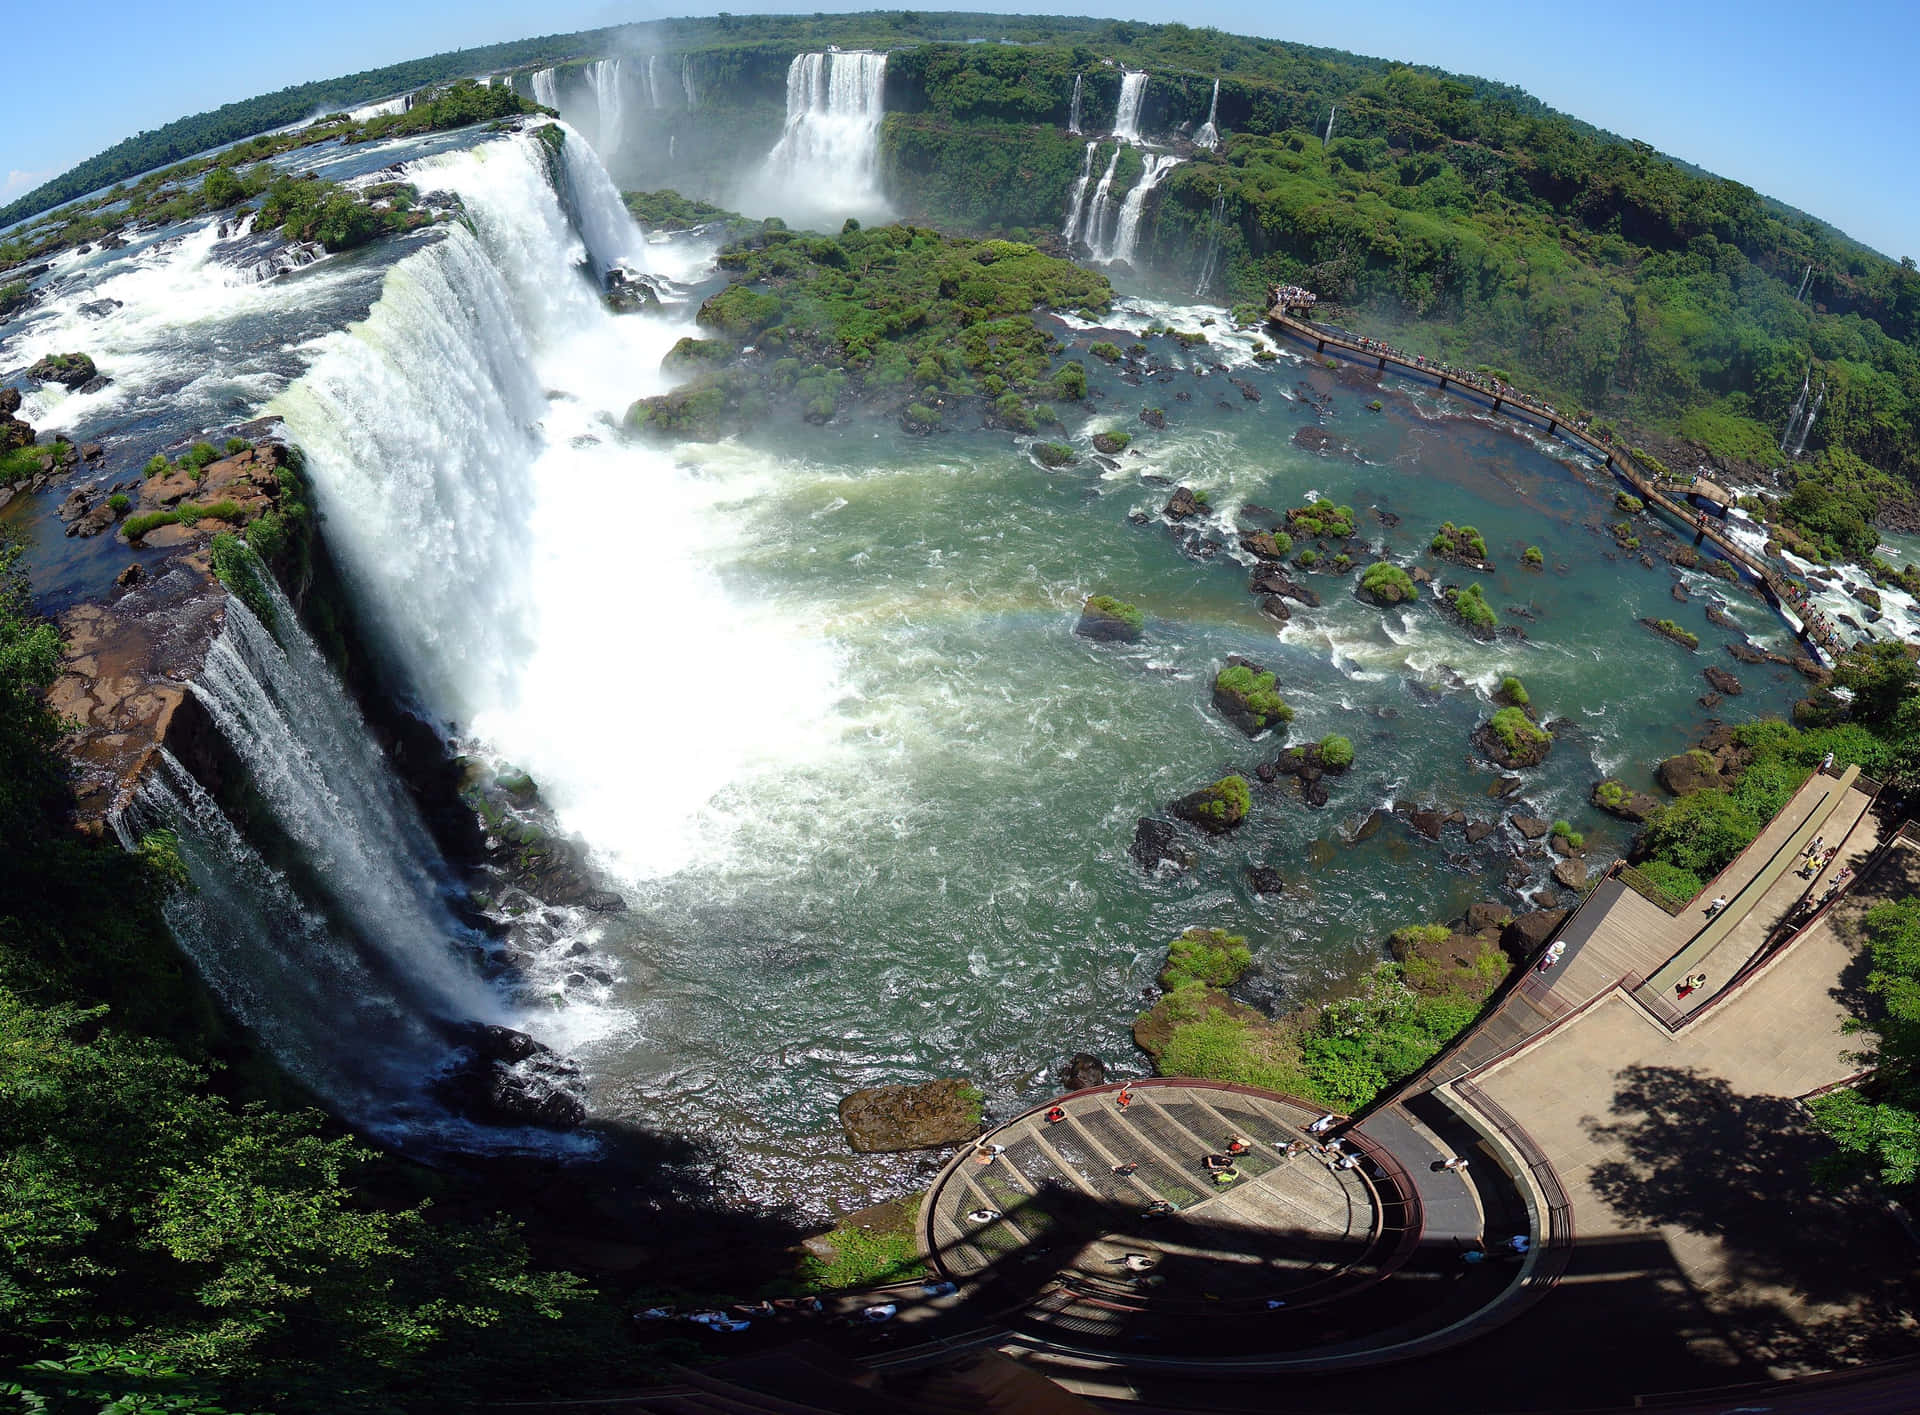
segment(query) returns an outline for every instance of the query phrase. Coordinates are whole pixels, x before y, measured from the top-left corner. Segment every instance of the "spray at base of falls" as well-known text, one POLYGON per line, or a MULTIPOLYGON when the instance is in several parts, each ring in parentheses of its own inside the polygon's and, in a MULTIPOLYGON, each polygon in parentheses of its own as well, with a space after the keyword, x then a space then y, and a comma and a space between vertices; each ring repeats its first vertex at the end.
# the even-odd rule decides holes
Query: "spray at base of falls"
POLYGON ((1112 135, 1123 142, 1137 145, 1140 141, 1139 122, 1148 76, 1146 72, 1125 72, 1122 81, 1112 135))
POLYGON ((884 113, 885 54, 860 51, 796 54, 787 74, 787 115, 784 130, 764 161, 759 190, 748 194, 753 203, 785 216, 793 224, 836 228, 847 215, 864 220, 886 219, 891 212, 878 187, 878 137, 884 113))
POLYGON ((1210 151, 1219 148, 1220 138, 1215 124, 1220 86, 1220 81, 1217 77, 1213 84, 1209 112, 1204 123, 1197 133, 1194 139, 1196 146, 1210 151))

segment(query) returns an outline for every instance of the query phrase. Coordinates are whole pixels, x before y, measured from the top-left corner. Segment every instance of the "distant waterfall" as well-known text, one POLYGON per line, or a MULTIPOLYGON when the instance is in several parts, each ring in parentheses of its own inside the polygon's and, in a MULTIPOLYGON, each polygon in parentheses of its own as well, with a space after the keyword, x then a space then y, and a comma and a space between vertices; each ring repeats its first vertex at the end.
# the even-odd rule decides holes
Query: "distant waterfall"
POLYGON ((625 123, 624 98, 621 81, 622 60, 614 58, 594 61, 586 70, 595 97, 596 113, 597 150, 603 163, 612 163, 623 139, 625 123))
POLYGON ((1137 145, 1140 141, 1139 122, 1148 76, 1146 72, 1126 72, 1123 77, 1112 135, 1124 142, 1137 145))
POLYGON ((1085 201, 1092 176, 1092 165, 1098 141, 1089 141, 1084 151, 1082 168, 1070 192, 1062 234, 1070 248, 1078 239, 1086 216, 1085 201))
POLYGON ((1217 77, 1213 84, 1209 112, 1204 123, 1195 136, 1195 145, 1208 151, 1217 150, 1220 144, 1220 138, 1215 124, 1220 86, 1220 81, 1217 77))
POLYGON ((539 105, 558 111, 559 107, 558 87, 556 70, 552 68, 544 68, 534 72, 531 79, 531 84, 535 100, 539 105))
POLYGON ((1811 364, 1803 377, 1803 386, 1790 409, 1789 416, 1777 449, 1783 455, 1787 455, 1789 444, 1794 441, 1796 430, 1806 409, 1811 393, 1811 364))
POLYGON ((1330 109, 1323 139, 1323 146, 1330 144, 1338 105, 1332 105, 1330 109))
POLYGON ((1082 75, 1076 73, 1071 95, 1069 116, 1068 131, 1070 135, 1082 135, 1082 75))
POLYGON ((659 79, 659 61, 657 55, 649 55, 646 68, 646 78, 649 107, 656 110, 665 108, 667 104, 659 79))
POLYGON ((1796 293, 1795 299, 1796 303, 1803 300, 1809 286, 1814 267, 1811 262, 1807 267, 1796 293))
POLYGON ((690 111, 697 106, 697 93, 690 58, 683 56, 680 69, 680 81, 685 97, 686 106, 690 111))
POLYGON ((1132 263, 1136 257, 1140 230, 1146 199, 1173 168, 1182 160, 1170 154, 1148 152, 1144 155, 1142 176, 1125 197, 1115 227, 1111 245, 1096 257, 1108 263, 1132 263))
POLYGON ((1218 277, 1224 238, 1225 206, 1224 184, 1216 187, 1216 194, 1210 208, 1209 219, 1209 235, 1201 269, 1193 292, 1196 297, 1204 296, 1218 277))
POLYGON ((1824 380, 1816 392, 1811 406, 1801 427, 1792 455, 1796 459, 1803 455, 1808 437, 1822 406, 1826 389, 1824 380))
POLYGON ((878 188, 878 136, 883 113, 886 54, 860 51, 797 54, 788 68, 786 126, 764 163, 763 185, 775 212, 801 224, 831 225, 848 215, 880 218, 888 212, 878 188))

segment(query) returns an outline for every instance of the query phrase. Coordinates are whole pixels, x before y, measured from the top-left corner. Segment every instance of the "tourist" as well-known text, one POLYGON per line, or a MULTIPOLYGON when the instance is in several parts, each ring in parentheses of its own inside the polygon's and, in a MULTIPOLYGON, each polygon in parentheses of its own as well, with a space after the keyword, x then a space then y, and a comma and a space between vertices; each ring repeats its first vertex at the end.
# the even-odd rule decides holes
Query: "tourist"
POLYGON ((1471 1265, 1475 1265, 1485 1262, 1489 1255, 1485 1250, 1478 1248, 1473 1248, 1462 1253, 1462 1261, 1471 1265))
POLYGON ((1116 1096, 1116 1106, 1123 1111, 1131 1105, 1133 1097, 1130 1085, 1124 1085, 1116 1096))
POLYGON ((1362 1163, 1358 1154, 1348 1153, 1339 1157, 1334 1166, 1337 1170, 1351 1170, 1357 1168, 1362 1163))
POLYGON ((1141 1217, 1145 1219, 1155 1219, 1167 1217, 1178 1211, 1170 1201, 1160 1199, 1152 1202, 1142 1210, 1141 1217))
POLYGON ((1467 1157, 1459 1156, 1452 1156, 1438 1163, 1433 1168, 1440 1170, 1458 1172, 1466 1170, 1471 1162, 1467 1157))
POLYGON ((1067 1118, 1066 1113, 1062 1107, 1056 1104, 1047 1111, 1044 1118, 1051 1125, 1056 1125, 1062 1122, 1067 1118))
POLYGON ((1129 1252, 1121 1258, 1113 1261, 1134 1272, 1150 1272, 1155 1265, 1154 1259, 1146 1254, 1129 1252))
POLYGON ((1233 1168, 1233 1160, 1230 1156, 1223 1154, 1209 1154, 1203 1157, 1202 1164, 1207 1170, 1217 1172, 1233 1168))
POLYGON ((1212 1175, 1213 1181, 1217 1187, 1225 1187, 1235 1182, 1241 1177, 1238 1170, 1230 1167, 1225 1169, 1215 1170, 1212 1175))
POLYGON ((1706 917, 1711 918, 1715 917, 1728 905, 1727 896, 1721 895, 1714 898, 1705 909, 1706 917))
POLYGON ((1270 1299, 1266 1299, 1266 1306, 1267 1310, 1275 1310, 1283 1308, 1287 1305, 1286 1301, 1282 1299, 1270 1299))
POLYGON ((1831 771, 1834 766, 1836 758, 1834 750, 1828 750, 1823 757, 1820 764, 1820 770, 1825 771, 1831 771))
POLYGON ((1524 1234, 1511 1236, 1507 1241, 1507 1247, 1514 1252, 1524 1254, 1530 1250, 1530 1237, 1524 1234))
POLYGON ((998 1211, 988 1208, 976 1208, 965 1215, 967 1220, 975 1224, 985 1224, 993 1222, 1001 1217, 998 1211))
POLYGON ((1566 945, 1563 940, 1556 940, 1547 948, 1536 967, 1537 972, 1543 974, 1548 972, 1559 962, 1565 951, 1566 945))
POLYGON ((1321 1134, 1333 1127, 1337 1120, 1336 1114, 1326 1113, 1307 1127, 1308 1132, 1314 1134, 1321 1134))
POLYGON ((1005 1153, 1005 1146, 997 1143, 987 1143, 977 1147, 973 1157, 976 1164, 984 1166, 989 1165, 1001 1155, 1005 1153))
POLYGON ((1117 1164, 1112 1167, 1112 1173, 1117 1176, 1124 1177, 1132 1175, 1138 1168, 1137 1162, 1126 1162, 1128 1163, 1117 1164))
POLYGON ((1707 981, 1707 976, 1703 973, 1697 973, 1686 976, 1676 987, 1676 999, 1685 999, 1700 987, 1707 981))
POLYGON ((897 1305, 892 1303, 873 1305, 862 1310, 861 1316, 862 1320, 871 1324, 883 1323, 891 1319, 897 1312, 897 1305))
POLYGON ((1238 1156, 1246 1154, 1251 1148, 1250 1142, 1236 1134, 1229 1136, 1225 1148, 1227 1155, 1238 1156))
POLYGON ((921 1290, 921 1296, 929 1298, 934 1298, 953 1295, 957 1293, 957 1284, 951 1281, 941 1281, 924 1286, 921 1290))

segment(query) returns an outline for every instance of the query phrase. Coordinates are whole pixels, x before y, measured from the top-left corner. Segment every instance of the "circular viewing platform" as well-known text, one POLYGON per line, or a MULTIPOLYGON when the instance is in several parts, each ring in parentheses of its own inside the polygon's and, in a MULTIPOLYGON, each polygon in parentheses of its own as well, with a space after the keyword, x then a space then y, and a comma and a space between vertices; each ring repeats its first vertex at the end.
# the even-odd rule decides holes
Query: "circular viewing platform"
POLYGON ((1392 1155, 1351 1134, 1329 1150, 1307 1128, 1321 1112, 1289 1097, 1211 1082, 1156 1078, 1075 1093, 1012 1119, 955 1158, 936 1181, 922 1209, 922 1242, 943 1274, 961 1283, 1004 1286, 1023 1312, 1020 1325, 1040 1327, 1050 1342, 1097 1348, 1173 1340, 1203 1314, 1209 1348, 1268 1349, 1316 1345, 1328 1333, 1309 1313, 1343 1307, 1401 1265, 1419 1238, 1420 1208, 1413 1185, 1392 1155), (1206 1157, 1229 1156, 1232 1176, 1217 1179, 1206 1157))

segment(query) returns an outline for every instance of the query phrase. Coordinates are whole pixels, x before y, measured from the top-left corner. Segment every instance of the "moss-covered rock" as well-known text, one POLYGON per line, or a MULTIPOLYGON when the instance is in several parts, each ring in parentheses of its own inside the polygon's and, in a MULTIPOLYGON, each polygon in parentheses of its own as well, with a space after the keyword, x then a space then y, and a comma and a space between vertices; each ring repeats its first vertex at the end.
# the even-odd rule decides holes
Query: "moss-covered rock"
POLYGON ((893 1085, 861 1089, 850 1094, 839 1103, 839 1116, 851 1148, 857 1153, 886 1153, 946 1147, 973 1139, 980 1131, 983 1098, 981 1092, 965 1079, 951 1078, 914 1085, 893 1085))
POLYGON ((1168 992, 1195 982, 1209 988, 1222 989, 1230 986, 1242 976, 1251 962, 1251 954, 1244 937, 1230 934, 1225 929, 1193 927, 1170 942, 1167 960, 1159 976, 1159 985, 1168 992))
POLYGON ((1699 644, 1697 635, 1668 619, 1641 618, 1640 623, 1657 634, 1691 651, 1697 651, 1699 644))
POLYGON ((1636 823, 1644 822, 1659 806, 1657 799, 1646 793, 1632 791, 1616 779, 1609 778, 1594 784, 1591 795, 1592 803, 1600 809, 1621 819, 1636 823))
POLYGON ((1418 591, 1411 577, 1404 569, 1387 562, 1377 562, 1367 567, 1360 577, 1355 592, 1356 598, 1379 607, 1391 607, 1417 599, 1418 591))
POLYGON ((1045 467, 1054 468, 1070 465, 1077 461, 1077 455, 1071 446, 1064 443, 1049 441, 1035 442, 1031 448, 1032 455, 1045 467))
POLYGON ((1084 603, 1081 616, 1075 627, 1075 634, 1098 641, 1135 642, 1140 638, 1144 630, 1145 616, 1136 606, 1107 595, 1091 595, 1084 603))
POLYGON ((1295 538, 1343 540, 1355 534, 1355 514, 1352 506, 1339 506, 1326 499, 1289 509, 1286 514, 1286 527, 1295 538))
POLYGON ((1117 430, 1096 432, 1093 437, 1093 445, 1096 451, 1105 455, 1115 455, 1127 449, 1131 442, 1131 434, 1117 430))
POLYGON ((1275 674, 1253 661, 1237 656, 1230 656, 1226 666, 1217 673, 1212 692, 1213 705, 1231 722, 1251 737, 1291 721, 1294 712, 1277 691, 1275 674))
POLYGON ((1473 526, 1457 526, 1450 522, 1443 522, 1430 542, 1429 551, 1439 558, 1480 571, 1490 571, 1494 568, 1488 559, 1486 542, 1480 532, 1473 526))
POLYGON ((1550 735, 1539 727, 1519 707, 1503 707, 1476 730, 1473 739, 1475 745, 1487 759, 1508 770, 1535 766, 1546 759, 1553 743, 1550 735))
POLYGON ((1250 811, 1252 803, 1251 790, 1246 780, 1238 775, 1229 775, 1172 803, 1170 808, 1174 814, 1212 833, 1225 833, 1239 827, 1250 811))
POLYGON ((1449 586, 1442 591, 1440 602, 1444 609, 1464 628, 1476 638, 1484 641, 1491 640, 1496 634, 1499 624, 1498 615, 1486 601, 1481 587, 1476 583, 1465 587, 1449 586))

